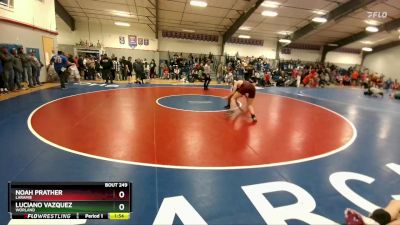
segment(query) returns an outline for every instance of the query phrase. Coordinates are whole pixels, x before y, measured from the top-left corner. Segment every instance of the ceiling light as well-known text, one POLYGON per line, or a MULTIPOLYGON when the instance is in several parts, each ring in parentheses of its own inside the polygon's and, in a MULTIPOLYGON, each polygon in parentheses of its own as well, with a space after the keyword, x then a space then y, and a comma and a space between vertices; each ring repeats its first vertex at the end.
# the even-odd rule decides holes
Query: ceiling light
POLYGON ((369 44, 367 45, 373 44, 371 41, 360 41, 360 43, 365 44, 369 44))
POLYGON ((114 22, 115 25, 120 26, 130 27, 130 24, 125 22, 114 22))
POLYGON ((251 37, 247 35, 240 35, 237 37, 245 39, 250 39, 251 37))
POLYGON ((283 43, 291 43, 291 40, 289 39, 283 38, 278 40, 280 41, 278 42, 283 43))
POLYGON ((208 3, 207 5, 207 2, 195 0, 191 0, 190 3, 190 5, 198 7, 207 7, 208 3))
POLYGON ((274 8, 278 8, 280 4, 280 3, 272 1, 265 1, 261 4, 263 7, 274 8))
POLYGON ((112 15, 113 14, 117 16, 124 17, 134 17, 136 16, 128 12, 120 11, 112 11, 112 15))
POLYGON ((194 33, 196 31, 194 30, 182 29, 183 33, 184 32, 194 33))
POLYGON ((369 47, 363 47, 362 50, 363 51, 371 52, 373 49, 369 47))
POLYGON ((365 30, 369 32, 378 32, 379 30, 377 27, 373 26, 368 26, 368 28, 367 26, 365 30))
POLYGON ((328 11, 320 10, 313 10, 312 12, 319 15, 325 15, 327 12, 328 11))
POLYGON ((262 16, 274 17, 278 15, 278 13, 273 11, 263 11, 262 14, 262 16))
POLYGON ((380 24, 381 23, 375 20, 364 20, 364 21, 366 24, 376 26, 380 24))
POLYGON ((291 31, 280 31, 276 33, 279 33, 277 34, 284 35, 289 35, 293 32, 291 31))
POLYGON ((238 29, 240 30, 244 30, 248 31, 251 30, 251 27, 242 26, 238 29))
POLYGON ((327 19, 323 17, 316 17, 312 19, 312 21, 320 23, 324 23, 327 22, 327 19))
POLYGON ((327 45, 329 46, 336 47, 339 45, 335 43, 328 43, 327 45))

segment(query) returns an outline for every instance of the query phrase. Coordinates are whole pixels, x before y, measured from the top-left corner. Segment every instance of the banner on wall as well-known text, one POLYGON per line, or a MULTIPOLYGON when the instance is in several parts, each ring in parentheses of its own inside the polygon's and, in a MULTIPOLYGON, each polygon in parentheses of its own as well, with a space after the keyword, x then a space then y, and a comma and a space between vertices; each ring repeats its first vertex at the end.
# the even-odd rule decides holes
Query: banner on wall
POLYGON ((186 39, 193 40, 205 41, 214 42, 218 42, 218 35, 199 34, 193 33, 184 32, 168 31, 162 31, 162 36, 168 38, 186 39))
POLYGON ((128 35, 128 39, 129 45, 131 48, 135 48, 137 45, 137 36, 135 35, 128 35))
POLYGON ((144 39, 144 45, 147 46, 149 45, 149 39, 144 39))
POLYGON ((138 43, 139 45, 143 45, 143 38, 138 38, 138 43))
POLYGON ((125 44, 125 37, 124 36, 120 36, 119 39, 119 43, 121 44, 125 44))
POLYGON ((40 59, 40 52, 38 48, 26 48, 27 55, 28 54, 32 54, 32 53, 37 57, 35 58, 40 59))

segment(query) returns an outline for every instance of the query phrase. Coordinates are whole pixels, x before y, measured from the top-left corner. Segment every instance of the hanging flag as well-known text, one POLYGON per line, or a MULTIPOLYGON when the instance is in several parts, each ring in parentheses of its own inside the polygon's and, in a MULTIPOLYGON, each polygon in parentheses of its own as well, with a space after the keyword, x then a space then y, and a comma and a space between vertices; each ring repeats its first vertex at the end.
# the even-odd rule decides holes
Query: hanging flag
POLYGON ((139 45, 143 45, 143 38, 138 38, 138 43, 139 45))
POLYGON ((125 37, 124 36, 120 36, 119 39, 119 43, 121 44, 125 44, 125 37))
POLYGON ((147 46, 149 45, 149 39, 144 39, 144 45, 147 46))
POLYGON ((131 48, 135 48, 137 45, 137 36, 135 35, 128 35, 128 39, 129 45, 131 48))

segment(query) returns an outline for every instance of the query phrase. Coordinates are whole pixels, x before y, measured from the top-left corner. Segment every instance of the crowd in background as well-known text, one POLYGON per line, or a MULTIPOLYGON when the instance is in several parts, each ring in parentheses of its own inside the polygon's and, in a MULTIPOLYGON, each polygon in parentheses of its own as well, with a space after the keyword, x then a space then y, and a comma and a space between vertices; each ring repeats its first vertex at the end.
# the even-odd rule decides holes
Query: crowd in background
MULTIPOLYGON (((324 64, 317 62, 303 62, 299 60, 274 60, 261 57, 252 57, 226 56, 224 61, 210 54, 199 55, 176 53, 168 54, 168 59, 161 60, 158 72, 157 65, 154 59, 149 62, 145 59, 135 59, 124 56, 118 59, 114 54, 110 57, 106 54, 98 56, 91 55, 79 56, 66 55, 69 62, 67 70, 68 76, 78 82, 82 79, 87 80, 103 79, 107 84, 115 81, 127 81, 133 83, 143 84, 144 80, 158 78, 179 80, 186 82, 204 81, 206 74, 212 74, 211 78, 220 83, 230 84, 235 80, 252 80, 259 86, 298 87, 325 87, 330 85, 339 86, 365 87, 367 95, 382 96, 384 90, 392 89, 394 93, 400 90, 400 82, 396 79, 386 78, 383 74, 371 73, 368 69, 357 66, 342 68, 333 64, 324 64)), ((29 89, 42 84, 39 81, 40 71, 43 65, 33 52, 24 54, 23 48, 10 50, 3 48, 0 54, 1 63, 0 68, 1 73, 0 86, 2 92, 17 91, 25 88, 22 83, 27 81, 29 89)), ((50 80, 56 80, 58 76, 49 69, 50 80)))
POLYGON ((42 85, 39 79, 41 70, 43 65, 39 58, 37 58, 34 51, 26 53, 22 47, 15 49, 17 48, 9 49, 5 47, 1 49, 0 56, 0 93, 7 93, 10 91, 15 92, 29 88, 33 88, 42 85), (28 84, 25 87, 24 83, 28 84))
POLYGON ((354 66, 346 68, 342 68, 333 64, 314 62, 303 62, 299 60, 283 60, 275 62, 274 61, 262 58, 249 57, 239 58, 235 56, 227 59, 225 64, 222 68, 218 67, 217 78, 218 80, 218 74, 222 74, 226 83, 230 82, 234 79, 255 80, 258 86, 298 87, 310 87, 314 88, 321 87, 325 87, 330 85, 339 86, 345 86, 362 87, 366 89, 365 95, 383 96, 384 90, 391 90, 395 98, 400 90, 400 82, 396 79, 387 78, 382 74, 372 73, 366 68, 360 68, 360 66, 354 66))
POLYGON ((106 54, 97 57, 89 54, 88 55, 77 57, 73 57, 72 55, 68 55, 68 60, 76 66, 69 69, 70 73, 76 80, 84 79, 85 80, 92 80, 101 79, 105 80, 105 83, 113 83, 113 81, 127 81, 130 83, 143 83, 145 79, 156 78, 156 64, 154 58, 149 62, 145 59, 137 59, 133 60, 131 56, 127 58, 124 56, 119 59, 114 55, 110 57, 106 54))

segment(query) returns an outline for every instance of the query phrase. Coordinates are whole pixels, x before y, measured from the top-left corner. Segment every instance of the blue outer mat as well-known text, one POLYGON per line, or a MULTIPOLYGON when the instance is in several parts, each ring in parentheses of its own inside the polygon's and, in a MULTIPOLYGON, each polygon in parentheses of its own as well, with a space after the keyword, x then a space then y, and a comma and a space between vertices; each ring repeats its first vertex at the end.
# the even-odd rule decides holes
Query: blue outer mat
MULTIPOLYGON (((364 97, 361 90, 333 89, 266 88, 258 91, 291 97, 326 107, 348 118, 357 128, 358 136, 354 143, 344 151, 321 159, 295 164, 254 169, 230 170, 180 170, 121 164, 84 157, 59 150, 44 143, 31 134, 27 127, 27 118, 34 109, 47 102, 61 97, 81 93, 109 89, 105 87, 75 85, 66 90, 49 89, 0 102, 0 137, 1 149, 0 178, 2 185, 0 185, 0 224, 6 224, 10 221, 7 212, 7 181, 102 181, 127 180, 133 182, 133 219, 129 221, 110 222, 93 220, 86 224, 152 224, 164 198, 182 195, 208 224, 265 224, 265 221, 244 191, 244 186, 280 181, 294 184, 305 190, 316 201, 316 209, 312 212, 338 223, 344 223, 343 210, 348 206, 367 214, 367 212, 339 193, 333 186, 329 179, 332 174, 345 171, 364 175, 376 179, 370 184, 356 180, 350 180, 346 183, 351 190, 378 206, 384 206, 395 195, 400 194, 400 176, 385 165, 389 163, 400 163, 399 147, 400 143, 400 103, 387 99, 379 99, 364 97)), ((297 203, 296 196, 284 191, 278 191, 259 195, 259 199, 267 199, 274 208, 297 203)), ((287 219, 287 224, 305 224, 295 219, 287 219)), ((174 223, 178 224, 182 223, 181 218, 175 217, 174 223)), ((275 215, 266 215, 272 218, 275 215)))

